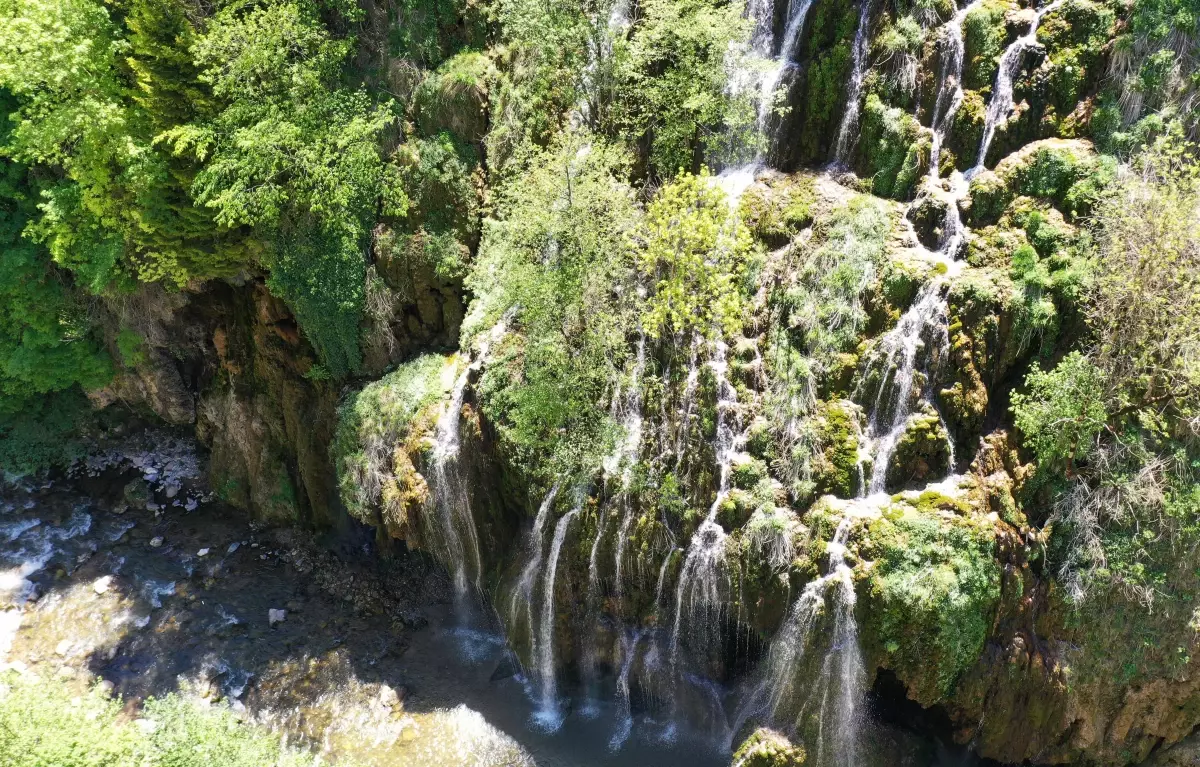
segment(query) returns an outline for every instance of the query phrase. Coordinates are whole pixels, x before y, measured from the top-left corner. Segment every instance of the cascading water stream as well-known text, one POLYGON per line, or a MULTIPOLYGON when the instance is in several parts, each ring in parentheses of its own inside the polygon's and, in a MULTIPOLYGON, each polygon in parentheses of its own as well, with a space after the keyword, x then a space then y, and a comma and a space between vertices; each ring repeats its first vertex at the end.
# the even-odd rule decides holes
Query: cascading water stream
POLYGON ((676 588, 675 611, 670 644, 670 666, 673 677, 678 678, 681 652, 681 629, 685 620, 689 623, 691 645, 697 645, 701 655, 710 655, 720 642, 723 631, 722 622, 724 569, 726 533, 716 519, 718 509, 728 493, 732 463, 742 438, 739 432, 737 393, 728 378, 727 346, 722 339, 714 343, 714 355, 709 364, 717 383, 716 452, 719 481, 716 496, 705 519, 691 538, 676 588))
POLYGON ((861 0, 860 14, 852 52, 852 69, 848 87, 846 104, 837 139, 835 157, 837 164, 845 166, 849 161, 850 154, 854 147, 854 136, 861 108, 860 101, 869 43, 871 0, 861 0))
POLYGON ((564 718, 557 690, 557 677, 554 663, 555 595, 557 569, 562 548, 571 522, 580 512, 580 508, 575 508, 559 519, 555 529, 542 586, 542 606, 537 640, 534 646, 535 665, 538 671, 538 706, 533 718, 535 725, 548 731, 558 730, 564 718))
POLYGON ((623 515, 614 556, 614 588, 619 598, 624 592, 624 555, 633 519, 633 509, 626 491, 630 482, 633 466, 637 459, 641 442, 643 425, 641 379, 646 363, 646 339, 643 333, 637 343, 635 361, 630 377, 628 393, 624 400, 622 411, 617 413, 622 429, 622 437, 614 454, 616 458, 611 467, 606 463, 606 474, 621 466, 621 496, 623 507, 623 515))
POLYGON ((628 739, 632 731, 633 724, 630 679, 631 671, 636 660, 643 633, 642 628, 622 636, 622 661, 620 670, 617 680, 617 699, 620 712, 617 728, 609 742, 609 750, 618 751, 628 739))
MULTIPOLYGON (((626 493, 641 446, 643 427, 641 380, 646 364, 646 335, 641 333, 637 342, 635 355, 627 386, 614 392, 611 415, 621 426, 621 434, 613 451, 602 463, 605 477, 620 476, 618 494, 623 511, 614 554, 615 588, 618 597, 623 591, 623 565, 625 549, 633 519, 633 510, 626 493)), ((610 504, 605 504, 601 510, 589 558, 589 575, 586 602, 593 626, 598 624, 600 617, 600 572, 599 561, 600 549, 608 529, 610 504)), ((597 682, 596 665, 598 661, 597 632, 593 631, 584 640, 582 664, 590 695, 597 682)), ((584 714, 595 713, 595 704, 590 703, 584 706, 584 714)))
MULTIPOLYGON (((776 90, 785 71, 790 67, 795 66, 794 56, 802 33, 807 15, 812 4, 812 0, 789 0, 784 35, 779 48, 776 65, 763 79, 757 121, 759 131, 766 136, 769 129, 769 120, 776 103, 776 90)), ((771 21, 768 17, 764 22, 769 30, 771 21)), ((759 25, 764 23, 761 19, 759 25)))
MULTIPOLYGON (((942 52, 938 89, 930 124, 932 133, 929 170, 926 185, 928 194, 941 197, 940 158, 945 138, 963 102, 965 95, 962 85, 965 45, 962 26, 967 16, 983 0, 973 0, 969 4, 958 11, 945 26, 945 46, 942 52)), ((960 173, 953 171, 950 180, 951 193, 946 201, 946 214, 939 242, 938 253, 950 259, 955 258, 962 245, 965 234, 958 203, 968 190, 960 173)))
POLYGON ((455 592, 455 603, 461 619, 465 620, 469 593, 472 583, 478 592, 483 569, 479 537, 471 509, 469 490, 459 462, 461 411, 470 379, 484 364, 491 345, 507 331, 503 319, 481 339, 475 359, 456 379, 448 402, 438 418, 432 455, 432 492, 422 517, 425 534, 434 552, 451 573, 455 592))
POLYGON ((866 690, 866 672, 859 646, 855 616, 856 596, 851 568, 845 563, 845 547, 854 518, 848 513, 840 522, 827 549, 829 560, 827 573, 808 584, 790 610, 784 623, 772 642, 759 680, 739 718, 759 717, 792 734, 801 736, 815 758, 815 767, 855 767, 857 763, 862 700, 866 690), (826 637, 828 641, 816 680, 802 685, 796 670, 807 667, 815 642, 826 637))
POLYGON ((904 433, 913 409, 913 387, 916 376, 921 372, 928 374, 931 368, 945 356, 949 348, 948 324, 948 306, 943 295, 944 279, 934 279, 924 285, 910 307, 902 316, 896 326, 882 338, 869 363, 880 367, 880 379, 868 424, 867 438, 874 446, 874 461, 867 494, 881 493, 886 489, 888 468, 897 445, 904 433))
POLYGON ((518 625, 518 618, 523 612, 528 629, 528 637, 530 649, 536 644, 534 620, 531 607, 534 597, 534 591, 544 557, 543 548, 544 530, 560 486, 556 483, 547 494, 540 505, 530 535, 528 547, 529 556, 510 599, 508 615, 510 631, 518 625))
POLYGON ((1014 108, 1013 95, 1013 81, 1018 71, 1026 51, 1039 45, 1037 41, 1037 31, 1043 18, 1062 4, 1066 0, 1056 0, 1037 12, 1028 32, 1017 39, 1002 54, 992 92, 992 96, 987 109, 981 143, 975 167, 969 172, 973 175, 985 169, 987 155, 999 124, 1008 118, 1014 108))

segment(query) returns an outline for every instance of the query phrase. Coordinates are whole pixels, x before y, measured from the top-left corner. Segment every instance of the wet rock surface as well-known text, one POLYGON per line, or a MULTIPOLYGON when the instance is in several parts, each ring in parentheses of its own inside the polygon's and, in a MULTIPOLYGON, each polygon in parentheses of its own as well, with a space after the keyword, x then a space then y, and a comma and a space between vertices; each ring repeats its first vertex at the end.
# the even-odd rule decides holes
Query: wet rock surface
MULTIPOLYGON (((508 656, 500 636, 456 629, 446 575, 424 556, 397 551, 378 559, 367 543, 315 538, 303 532, 252 525, 219 504, 201 504, 194 512, 171 506, 157 512, 124 506, 128 473, 86 496, 59 486, 8 488, 0 499, 0 664, 9 669, 70 678, 82 686, 95 679, 124 699, 134 718, 142 700, 176 691, 218 702, 329 755, 369 765, 535 765, 648 764, 721 764, 721 755, 676 744, 669 753, 662 744, 633 743, 619 755, 610 755, 606 747, 611 721, 574 717, 554 740, 527 727, 531 711, 520 672, 491 678, 508 656)), ((148 491, 149 506, 164 493, 148 491)))

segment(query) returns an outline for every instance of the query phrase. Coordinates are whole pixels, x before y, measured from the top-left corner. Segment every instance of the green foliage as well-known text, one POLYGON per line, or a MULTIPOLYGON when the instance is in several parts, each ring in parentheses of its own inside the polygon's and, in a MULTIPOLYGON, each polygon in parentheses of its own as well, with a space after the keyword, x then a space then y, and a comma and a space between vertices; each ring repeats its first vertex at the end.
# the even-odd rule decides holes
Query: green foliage
POLYGON ((986 0, 966 15, 963 24, 964 54, 964 88, 973 91, 990 88, 993 83, 1006 40, 1005 15, 1009 8, 1008 3, 1001 0, 986 0))
POLYGON ((1075 146, 1063 144, 1052 144, 1038 147, 1021 160, 998 167, 996 174, 980 174, 971 180, 970 188, 972 205, 970 215, 973 226, 997 221, 1016 196, 1027 196, 1051 202, 1070 220, 1085 218, 1091 214, 1116 176, 1116 162, 1110 157, 1096 157, 1075 146))
POLYGON ((338 480, 342 501, 350 515, 367 522, 373 521, 375 506, 389 497, 396 484, 396 451, 404 452, 406 442, 416 435, 412 430, 415 420, 443 397, 452 381, 454 367, 448 367, 446 358, 435 354, 426 354, 401 366, 378 380, 349 395, 339 407, 337 431, 330 452, 338 480))
POLYGON ((464 47, 482 45, 487 31, 485 9, 468 0, 401 0, 390 5, 389 9, 394 16, 388 27, 389 39, 389 51, 395 58, 408 59, 423 67, 434 68, 464 47))
POLYGON ((1194 146, 1162 139, 1136 162, 1139 173, 1124 174, 1097 210, 1097 279, 1088 318, 1099 343, 1094 357, 1107 378, 1110 409, 1160 410, 1165 406, 1172 417, 1188 419, 1200 413, 1200 357, 1197 353, 1197 341, 1200 337, 1200 216, 1200 174, 1197 170, 1194 146))
POLYGON ((797 348, 826 368, 833 366, 835 354, 853 349, 867 320, 864 299, 869 288, 875 284, 886 261, 886 247, 892 223, 882 202, 859 195, 831 212, 820 228, 819 235, 798 251, 797 277, 778 298, 778 308, 797 348))
POLYGON ((1047 466, 1066 466, 1068 472, 1073 471, 1075 463, 1084 461, 1095 448, 1097 439, 1107 423, 1108 415, 1103 397, 1105 386, 1104 375, 1089 358, 1077 352, 1072 352, 1050 371, 1032 370, 1025 379, 1025 391, 1012 394, 1012 408, 1015 424, 1041 464, 1047 466))
POLYGON ((710 0, 647 0, 639 5, 640 16, 628 44, 628 52, 617 61, 613 119, 625 139, 634 144, 644 136, 650 140, 650 163, 660 176, 669 176, 680 170, 695 171, 702 156, 728 157, 735 153, 728 132, 720 129, 731 124, 746 126, 752 121, 753 107, 750 93, 730 93, 725 59, 731 54, 731 44, 746 39, 749 29, 738 5, 710 0))
POLYGON ((46 244, 56 263, 77 272, 95 293, 128 285, 131 278, 183 285, 189 278, 231 274, 246 257, 245 246, 209 214, 193 205, 189 196, 190 166, 173 158, 157 140, 160 131, 204 105, 203 92, 186 60, 192 29, 176 0, 127 0, 115 17, 104 4, 90 0, 48 3, 41 0, 10 0, 3 8, 5 23, 0 31, 0 83, 18 99, 15 124, 4 151, 20 161, 53 167, 59 180, 43 191, 43 217, 30 225, 30 233, 46 244))
POLYGON ((1200 102, 1195 98, 1200 89, 1200 71, 1191 52, 1200 38, 1200 7, 1195 0, 1137 0, 1132 3, 1127 25, 1113 43, 1114 50, 1111 74, 1120 91, 1120 116, 1122 126, 1134 125, 1141 117, 1162 113, 1172 114, 1193 138, 1200 121, 1200 102))
POLYGON ((196 62, 222 108, 211 119, 171 129, 164 136, 176 153, 188 153, 204 164, 192 186, 198 202, 215 210, 218 224, 259 226, 274 239, 269 287, 290 304, 300 324, 333 376, 343 376, 359 366, 358 329, 364 297, 365 264, 363 253, 376 210, 402 215, 406 204, 394 169, 383 161, 380 135, 394 120, 387 106, 374 106, 368 94, 339 86, 342 65, 353 41, 334 37, 321 19, 322 5, 310 0, 279 0, 256 6, 232 4, 220 8, 194 46, 196 62))
POLYGON ((732 334, 742 326, 744 301, 740 283, 751 248, 749 233, 732 211, 722 190, 713 183, 705 171, 698 176, 684 174, 660 190, 649 206, 644 227, 635 237, 634 247, 639 268, 655 284, 642 324, 652 337, 667 332, 678 334, 692 332, 707 336, 732 334))
POLYGON ((50 468, 64 469, 86 453, 86 443, 83 438, 92 425, 93 417, 89 402, 77 389, 70 389, 65 391, 50 392, 36 398, 20 399, 7 398, 0 401, 0 473, 16 476, 28 476, 50 468))
POLYGON ((611 422, 602 403, 628 352, 628 335, 636 326, 637 310, 628 238, 637 223, 638 212, 631 189, 623 181, 629 169, 626 155, 588 134, 566 134, 548 148, 525 147, 510 161, 518 171, 496 191, 497 218, 486 221, 478 259, 466 281, 476 296, 476 314, 468 334, 512 311, 521 333, 492 354, 498 358, 486 368, 481 386, 484 410, 502 434, 513 461, 528 468, 573 470, 597 465, 609 439, 611 422))
POLYGON ((495 75, 490 59, 481 52, 465 51, 448 60, 435 72, 424 78, 416 94, 419 128, 424 135, 431 136, 448 131, 470 142, 483 141, 488 128, 487 111, 488 88, 495 75))
POLYGON ((991 626, 992 616, 1000 597, 1000 568, 994 557, 991 531, 956 521, 943 521, 934 516, 911 512, 898 515, 888 514, 871 524, 869 548, 862 553, 874 561, 870 577, 869 594, 874 607, 871 620, 878 621, 878 636, 888 650, 887 662, 910 687, 917 700, 928 706, 946 698, 961 675, 978 659, 991 626))
POLYGON ((869 94, 862 115, 858 152, 863 159, 860 170, 871 178, 873 192, 879 196, 905 199, 909 197, 928 164, 929 146, 916 119, 899 108, 889 108, 874 94, 869 94))
POLYGON ((123 767, 134 764, 149 767, 198 767, 217 763, 228 767, 297 767, 311 763, 311 756, 282 745, 279 738, 251 725, 242 724, 227 707, 200 705, 175 694, 147 701, 141 715, 149 725, 143 729, 124 715, 120 699, 110 699, 95 689, 79 697, 65 682, 7 673, 3 678, 4 691, 0 698, 0 764, 28 767, 123 767))

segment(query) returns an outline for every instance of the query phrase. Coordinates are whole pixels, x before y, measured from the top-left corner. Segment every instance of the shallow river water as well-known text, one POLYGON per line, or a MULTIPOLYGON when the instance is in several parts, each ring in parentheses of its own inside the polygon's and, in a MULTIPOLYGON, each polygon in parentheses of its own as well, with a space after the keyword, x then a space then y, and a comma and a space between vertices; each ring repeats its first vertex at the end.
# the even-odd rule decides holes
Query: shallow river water
POLYGON ((244 715, 333 756, 349 756, 368 766, 459 767, 463 765, 525 765, 556 766, 647 765, 703 767, 727 764, 729 756, 684 732, 668 745, 654 725, 640 726, 618 752, 608 748, 620 717, 604 705, 591 715, 569 714, 559 732, 545 733, 530 725, 534 708, 519 675, 512 675, 500 637, 457 627, 446 577, 423 557, 399 552, 387 560, 369 556, 370 545, 359 540, 315 541, 295 531, 255 529, 236 513, 208 504, 163 503, 158 509, 125 508, 119 491, 129 476, 78 490, 39 488, 6 491, 0 501, 0 658, 7 666, 71 678, 81 685, 98 676, 133 705, 144 697, 178 690, 213 701, 223 699, 244 715))

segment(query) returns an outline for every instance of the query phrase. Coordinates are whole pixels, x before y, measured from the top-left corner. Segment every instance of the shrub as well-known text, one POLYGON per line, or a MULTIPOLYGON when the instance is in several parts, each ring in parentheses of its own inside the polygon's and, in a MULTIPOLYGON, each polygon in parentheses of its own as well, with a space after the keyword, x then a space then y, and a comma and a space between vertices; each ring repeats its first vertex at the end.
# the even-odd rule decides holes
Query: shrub
POLYGON ((644 230, 638 234, 635 255, 641 270, 655 285, 643 322, 647 331, 656 336, 664 331, 676 333, 693 332, 708 336, 730 334, 740 328, 743 320, 743 299, 739 282, 746 267, 751 245, 748 231, 732 212, 723 192, 712 184, 706 173, 696 176, 684 174, 671 184, 661 189, 649 206, 644 230))
POLYGON ((64 681, 8 673, 3 676, 3 690, 0 694, 0 764, 28 767, 124 767, 135 764, 144 767, 203 767, 217 763, 225 767, 298 767, 311 764, 312 756, 282 744, 280 738, 254 726, 241 723, 225 705, 203 705, 173 694, 161 699, 148 699, 141 712, 142 726, 126 717, 120 699, 110 699, 94 688, 80 697, 64 681))

